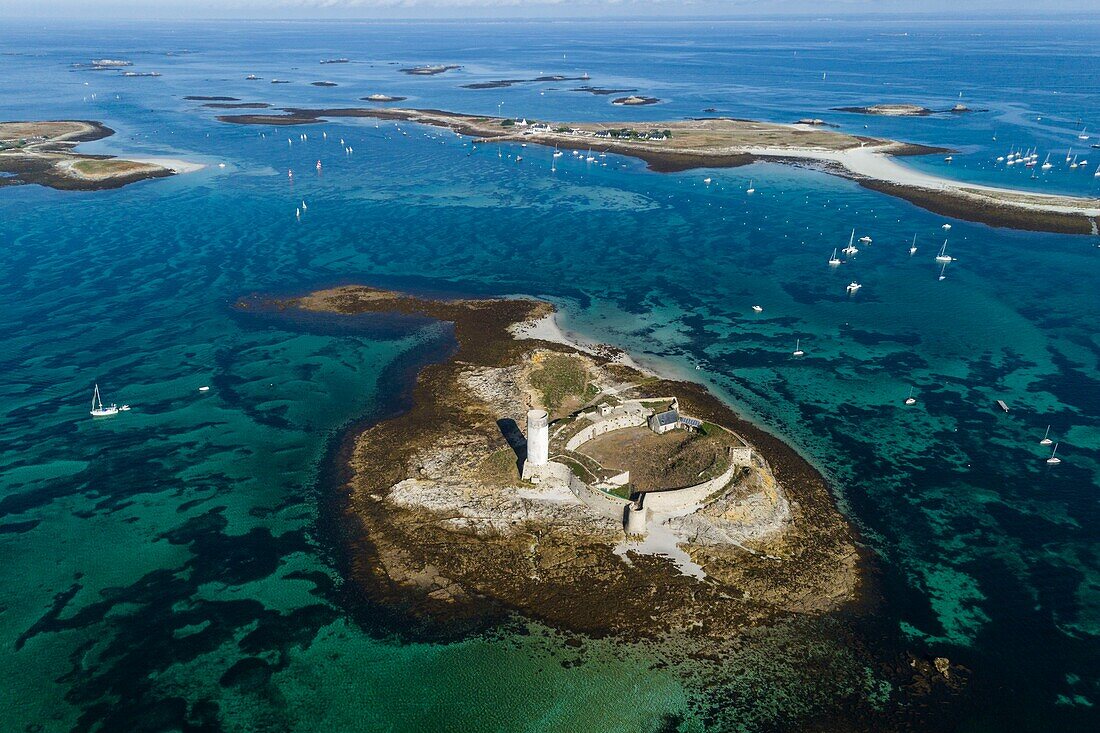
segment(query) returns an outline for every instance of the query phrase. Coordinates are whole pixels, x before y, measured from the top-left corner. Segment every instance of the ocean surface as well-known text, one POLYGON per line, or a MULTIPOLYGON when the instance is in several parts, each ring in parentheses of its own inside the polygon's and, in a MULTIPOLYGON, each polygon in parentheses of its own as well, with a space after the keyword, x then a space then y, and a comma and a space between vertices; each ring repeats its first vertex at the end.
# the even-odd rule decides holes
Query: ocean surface
MULTIPOLYGON (((664 175, 614 155, 591 163, 532 147, 478 145, 441 130, 355 119, 282 129, 224 124, 186 95, 230 96, 278 105, 348 107, 372 92, 410 97, 403 105, 561 120, 666 120, 717 112, 780 122, 819 116, 844 130, 954 148, 955 158, 906 159, 905 164, 964 180, 1100 196, 1100 74, 1097 21, 612 22, 411 23, 203 23, 40 26, 7 23, 0 37, 0 119, 99 119, 118 133, 81 151, 174 157, 207 165, 201 171, 104 192, 61 192, 30 185, 0 190, 0 731, 515 731, 796 730, 845 701, 824 679, 816 691, 777 654, 728 659, 735 686, 721 691, 654 662, 647 648, 594 639, 578 650, 564 634, 523 622, 456 642, 428 642, 376 627, 342 602, 334 550, 323 520, 331 453, 347 425, 401 409, 411 368, 439 356, 446 337, 440 326, 396 321, 277 320, 234 312, 234 300, 252 293, 291 294, 346 281, 445 292, 538 295, 559 304, 568 330, 622 347, 650 365, 709 384, 739 410, 792 443, 824 474, 877 560, 878 625, 899 649, 946 657, 971 669, 971 685, 947 704, 958 731, 1082 731, 1100 725, 1100 238, 1016 232, 947 219, 819 172, 772 165, 664 175), (828 111, 831 107, 902 101, 946 109, 960 100, 972 114, 888 119, 828 111), (628 88, 663 100, 653 107, 621 108, 576 86, 628 88), (1056 165, 1046 173, 998 164, 995 157, 1032 147, 1056 165), (875 241, 833 272, 825 262, 854 228, 875 241), (466 90, 463 83, 588 73, 591 79, 466 90), (134 409, 104 422, 87 413, 95 382, 106 398, 134 409), (129 59, 144 78, 73 67, 101 57, 129 59), (407 77, 398 69, 430 62, 463 67, 435 77, 407 77), (1039 441, 1048 425, 1064 462, 1050 467, 1039 441), (942 279, 933 257, 946 236, 955 258, 942 279), (807 357, 790 359, 797 338, 807 357)), ((870 667, 861 695, 890 694, 870 667)))

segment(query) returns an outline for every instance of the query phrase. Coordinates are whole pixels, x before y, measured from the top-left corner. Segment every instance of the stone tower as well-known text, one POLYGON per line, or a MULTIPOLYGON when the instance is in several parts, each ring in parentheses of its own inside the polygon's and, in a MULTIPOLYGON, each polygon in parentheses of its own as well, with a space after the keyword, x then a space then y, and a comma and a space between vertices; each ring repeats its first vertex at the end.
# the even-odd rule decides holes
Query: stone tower
POLYGON ((527 451, 526 464, 533 466, 545 465, 548 461, 549 445, 549 426, 548 415, 546 410, 528 410, 527 417, 527 451))

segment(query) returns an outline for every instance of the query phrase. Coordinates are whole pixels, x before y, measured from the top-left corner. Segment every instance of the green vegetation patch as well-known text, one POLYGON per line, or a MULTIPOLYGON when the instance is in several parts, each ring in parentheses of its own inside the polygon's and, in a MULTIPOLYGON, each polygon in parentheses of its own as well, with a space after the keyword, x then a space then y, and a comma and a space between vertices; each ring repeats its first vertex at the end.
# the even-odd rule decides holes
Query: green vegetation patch
POLYGON ((565 400, 571 397, 580 397, 595 396, 595 388, 589 389, 588 371, 585 363, 581 360, 566 354, 551 353, 542 357, 539 368, 533 371, 531 377, 532 386, 541 393, 544 405, 551 410, 560 407, 565 400))
POLYGON ((518 460, 514 451, 509 446, 493 452, 483 460, 478 469, 480 478, 487 483, 498 485, 509 485, 517 483, 520 478, 518 467, 518 460))

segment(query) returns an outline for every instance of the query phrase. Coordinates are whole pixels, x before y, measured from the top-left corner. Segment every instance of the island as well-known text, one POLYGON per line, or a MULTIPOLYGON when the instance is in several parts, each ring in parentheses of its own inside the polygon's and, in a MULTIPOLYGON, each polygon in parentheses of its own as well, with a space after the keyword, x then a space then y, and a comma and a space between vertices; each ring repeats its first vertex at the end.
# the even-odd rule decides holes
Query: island
POLYGON ((383 108, 340 108, 322 109, 284 108, 281 114, 219 115, 219 121, 236 124, 281 125, 315 124, 331 118, 355 117, 407 121, 445 128, 476 138, 480 142, 521 142, 574 150, 597 150, 639 158, 655 171, 673 172, 699 168, 737 167, 760 161, 814 168, 858 182, 861 186, 901 198, 930 211, 968 221, 1025 230, 1098 235, 1100 199, 1034 192, 956 181, 897 164, 895 157, 950 152, 946 149, 845 133, 816 125, 771 123, 723 117, 713 117, 663 122, 566 123, 465 114, 431 109, 383 108))
POLYGON ((339 85, 335 82, 329 81, 315 81, 310 83, 312 86, 321 87, 335 87, 339 85))
POLYGON ((942 110, 936 110, 914 104, 898 103, 878 104, 867 106, 856 106, 831 108, 836 111, 870 115, 889 116, 925 116, 942 113, 952 113, 957 114, 975 111, 963 104, 957 103, 950 108, 942 110))
POLYGON ((116 188, 145 179, 165 177, 202 167, 182 161, 143 158, 125 159, 107 155, 87 155, 75 153, 73 149, 78 143, 99 140, 114 134, 113 130, 95 121, 68 120, 64 121, 18 121, 0 122, 0 175, 0 187, 24 184, 37 184, 61 190, 96 190, 116 188))
POLYGON ((407 97, 401 96, 394 96, 378 93, 376 93, 360 99, 363 101, 368 101, 378 103, 389 103, 407 100, 407 97))
POLYGON ((503 79, 479 82, 462 85, 461 88, 477 90, 507 88, 517 84, 540 83, 568 81, 580 81, 588 78, 587 76, 577 77, 569 77, 562 75, 544 75, 529 79, 503 79))
POLYGON ((614 348, 570 345, 556 327, 551 304, 529 299, 433 299, 362 286, 346 286, 285 300, 245 299, 236 304, 242 310, 413 317, 451 323, 454 345, 448 359, 421 368, 406 412, 350 433, 337 454, 341 479, 333 503, 347 576, 365 602, 423 623, 467 625, 515 611, 559 628, 592 634, 625 633, 638 638, 676 631, 725 644, 742 629, 794 614, 829 614, 861 599, 862 561, 853 531, 836 508, 823 477, 788 445, 739 417, 700 385, 667 379, 641 369, 614 348))
POLYGON ((832 108, 837 111, 871 115, 890 116, 926 116, 932 114, 932 110, 922 106, 913 104, 875 104, 877 105, 832 108))
POLYGON ((624 106, 645 106, 659 103, 661 99, 647 96, 634 95, 613 99, 612 104, 624 106))
POLYGON ((583 92, 599 96, 607 96, 615 94, 630 94, 638 91, 637 89, 627 88, 607 88, 588 85, 571 89, 571 91, 578 92, 583 92))
POLYGON ((414 76, 432 76, 442 74, 452 70, 460 69, 461 65, 424 65, 420 66, 399 69, 401 73, 414 76))

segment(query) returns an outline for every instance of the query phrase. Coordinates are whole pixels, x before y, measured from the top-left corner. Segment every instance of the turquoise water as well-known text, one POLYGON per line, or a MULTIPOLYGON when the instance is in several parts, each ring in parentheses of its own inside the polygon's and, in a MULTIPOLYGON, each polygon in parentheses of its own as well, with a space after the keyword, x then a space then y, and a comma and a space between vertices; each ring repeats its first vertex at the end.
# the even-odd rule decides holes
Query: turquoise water
MULTIPOLYGON (((646 730, 732 726, 798 729, 810 710, 831 712, 853 686, 866 698, 881 686, 873 673, 863 684, 835 640, 822 640, 839 681, 811 691, 781 654, 730 658, 723 688, 652 664, 659 651, 587 640, 581 653, 554 632, 532 626, 445 644, 395 638, 347 614, 321 517, 324 459, 347 423, 399 410, 404 374, 447 348, 439 326, 405 321, 280 320, 233 313, 231 303, 250 292, 297 292, 342 281, 474 293, 543 295, 561 305, 566 326, 719 389, 738 408, 788 439, 832 479, 839 500, 879 558, 885 604, 865 632, 881 644, 948 656, 974 670, 974 682, 953 713, 963 731, 1079 729, 1095 722, 1100 695, 1100 574, 1097 561, 1100 389, 1097 239, 1004 231, 952 220, 952 263, 943 282, 932 260, 946 219, 820 173, 766 165, 659 176, 633 160, 608 157, 604 168, 563 157, 550 175, 550 150, 480 147, 438 130, 354 120, 281 130, 223 125, 184 95, 228 95, 278 104, 343 106, 375 91, 410 96, 409 105, 565 119, 672 119, 713 107, 729 115, 785 121, 814 114, 853 130, 961 149, 950 167, 937 156, 907 163, 970 180, 1097 196, 1100 178, 1060 165, 1037 181, 993 163, 1011 145, 1057 151, 1079 146, 1077 122, 1100 98, 1096 24, 836 23, 199 24, 17 30, 4 35, 0 118, 100 119, 119 133, 85 150, 180 157, 208 164, 203 171, 100 193, 63 193, 30 186, 0 190, 0 336, 0 476, 0 669, 0 730, 646 730), (631 87, 666 101, 626 111, 563 82, 474 92, 461 83, 588 71, 597 86, 631 87), (950 118, 885 119, 826 112, 831 107, 893 100, 949 107, 959 95, 982 113, 950 118), (153 79, 71 70, 70 64, 102 56, 130 58, 153 79), (93 382, 133 410, 108 422, 86 419, 93 382), (824 262, 855 226, 876 241, 834 273, 824 262), (400 65, 459 62, 464 70, 424 79, 398 74, 400 65), (1052 469, 1038 441, 1049 422, 1065 462, 1052 469), (808 356, 794 364, 787 356, 798 337, 808 356), (865 286, 853 299, 843 289, 854 277, 865 286), (320 66, 317 60, 342 56, 354 63, 320 66), (919 404, 900 404, 912 385, 919 404)), ((790 649, 780 632, 760 648, 790 649)))

